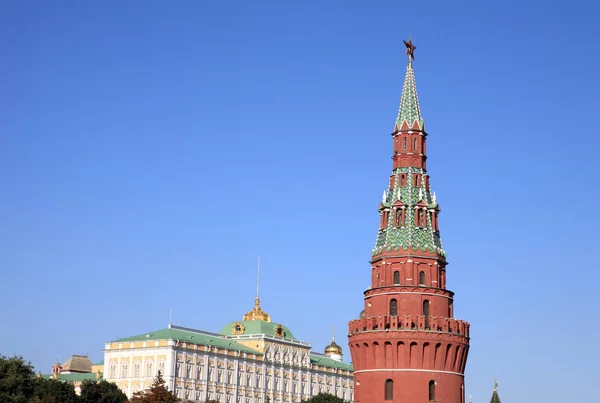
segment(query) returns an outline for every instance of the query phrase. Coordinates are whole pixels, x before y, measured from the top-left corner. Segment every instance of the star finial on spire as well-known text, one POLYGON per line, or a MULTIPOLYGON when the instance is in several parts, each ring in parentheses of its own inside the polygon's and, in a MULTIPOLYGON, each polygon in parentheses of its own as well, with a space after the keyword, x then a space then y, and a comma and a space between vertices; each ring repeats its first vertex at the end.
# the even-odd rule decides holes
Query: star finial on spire
POLYGON ((414 51, 416 50, 416 46, 413 45, 411 36, 408 41, 403 41, 406 47, 406 55, 410 56, 409 57, 409 65, 412 65, 412 60, 414 60, 414 51))
POLYGON ((497 379, 495 377, 494 379, 494 391, 497 391, 498 383, 497 379))

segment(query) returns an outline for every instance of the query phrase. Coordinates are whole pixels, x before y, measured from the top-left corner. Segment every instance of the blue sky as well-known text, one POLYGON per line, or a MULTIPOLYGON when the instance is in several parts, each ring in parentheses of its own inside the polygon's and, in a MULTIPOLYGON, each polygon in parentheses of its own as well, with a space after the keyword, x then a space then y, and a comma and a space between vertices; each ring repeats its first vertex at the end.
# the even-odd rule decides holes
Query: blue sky
POLYGON ((414 65, 422 113, 428 128, 428 169, 442 209, 440 224, 449 262, 448 287, 456 292, 455 315, 472 323, 466 386, 474 402, 489 401, 495 376, 499 379, 501 399, 511 403, 585 401, 593 392, 600 354, 594 343, 600 328, 595 290, 600 280, 597 259, 598 140, 596 122, 600 84, 597 79, 598 7, 593 2, 513 1, 398 2, 322 1, 283 2, 149 1, 35 1, 7 2, 0 12, 0 276, 4 304, 0 305, 0 354, 21 354, 46 373, 55 360, 63 362, 73 353, 89 353, 94 362, 102 359, 103 342, 167 326, 171 304, 175 324, 216 331, 251 308, 255 294, 256 256, 262 257, 261 297, 264 309, 319 351, 329 342, 332 325, 345 348, 348 321, 358 316, 370 278, 369 258, 379 224, 377 206, 391 170, 391 137, 406 65, 402 41, 411 34, 418 49, 414 65))

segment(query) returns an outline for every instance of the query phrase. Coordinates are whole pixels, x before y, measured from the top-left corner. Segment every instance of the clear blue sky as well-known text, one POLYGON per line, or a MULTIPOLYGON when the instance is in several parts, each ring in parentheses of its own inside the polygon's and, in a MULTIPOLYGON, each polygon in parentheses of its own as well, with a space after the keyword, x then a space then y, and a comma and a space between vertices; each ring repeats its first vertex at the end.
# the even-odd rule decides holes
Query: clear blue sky
POLYGON ((456 292, 455 315, 471 322, 472 342, 467 368, 467 391, 477 403, 489 401, 495 376, 499 379, 502 400, 511 403, 585 401, 595 392, 598 372, 598 283, 598 136, 598 6, 591 1, 430 1, 424 2, 374 1, 168 1, 6 1, 0 11, 0 276, 3 302, 0 306, 0 354, 22 354, 45 373, 57 358, 63 363, 72 353, 89 353, 94 362, 101 359, 104 341, 166 327, 171 304, 174 324, 214 331, 243 315, 254 304, 256 256, 262 256, 262 299, 264 309, 319 351, 329 342, 331 325, 345 346, 348 321, 357 317, 363 306, 362 293, 371 281, 369 261, 379 221, 376 209, 391 169, 391 139, 406 63, 402 41, 411 34, 417 47, 415 68, 421 107, 429 132, 429 171, 443 212, 439 222, 449 260, 448 287, 456 292))

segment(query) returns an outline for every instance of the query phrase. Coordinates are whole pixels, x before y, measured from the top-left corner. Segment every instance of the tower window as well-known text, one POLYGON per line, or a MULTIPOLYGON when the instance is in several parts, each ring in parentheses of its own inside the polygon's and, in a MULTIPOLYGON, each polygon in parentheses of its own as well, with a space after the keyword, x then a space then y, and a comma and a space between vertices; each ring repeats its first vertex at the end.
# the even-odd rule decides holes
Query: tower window
POLYGON ((385 382, 385 400, 393 400, 393 382, 391 379, 387 379, 385 382))
POLYGON ((405 186, 406 183, 405 176, 403 173, 401 176, 400 174, 399 181, 399 186, 405 186))
POLYGON ((400 275, 399 271, 395 271, 393 275, 393 281, 394 285, 400 285, 400 275))
POLYGON ((390 316, 397 316, 398 312, 398 304, 396 299, 391 299, 390 302, 390 316))
POLYGON ((417 148, 417 138, 414 138, 413 143, 413 150, 415 150, 416 152, 417 148))
POLYGON ((423 314, 425 323, 424 324, 425 329, 429 330, 430 326, 429 325, 430 305, 430 302, 427 300, 426 299, 423 303, 423 314))
POLYGON ((426 277, 426 276, 424 271, 420 271, 419 276, 419 285, 423 286, 425 285, 426 277))
POLYGON ((403 226, 403 222, 402 217, 403 213, 402 209, 397 209, 396 212, 396 226, 401 227, 399 226, 403 226))
POLYGON ((419 227, 425 228, 427 227, 425 211, 421 210, 420 212, 419 210, 419 227))
POLYGON ((407 148, 407 139, 405 136, 403 139, 403 150, 406 150, 407 148))
POLYGON ((435 398, 435 392, 436 382, 433 380, 432 379, 429 383, 429 401, 436 401, 435 398))

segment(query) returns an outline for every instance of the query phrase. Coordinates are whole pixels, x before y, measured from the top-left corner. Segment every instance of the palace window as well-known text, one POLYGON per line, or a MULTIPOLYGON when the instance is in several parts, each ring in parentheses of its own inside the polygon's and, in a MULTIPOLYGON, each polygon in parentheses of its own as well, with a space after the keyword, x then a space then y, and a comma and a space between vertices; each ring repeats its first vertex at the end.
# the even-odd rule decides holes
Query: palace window
POLYGON ((152 362, 146 362, 145 373, 145 377, 151 377, 153 376, 152 371, 152 362))
POLYGON ((192 376, 192 367, 191 365, 187 365, 186 372, 186 376, 187 378, 191 378, 192 376))
POLYGON ((400 275, 399 271, 395 271, 393 275, 393 281, 394 285, 400 285, 400 275))
POLYGON ((116 378, 116 366, 115 364, 111 364, 109 368, 109 378, 116 378))
POLYGON ((177 377, 181 377, 182 375, 181 369, 181 365, 182 364, 178 363, 176 365, 176 375, 177 377))
POLYGON ((419 285, 423 286, 424 284, 425 286, 426 276, 424 271, 420 271, 419 276, 419 285))
POLYGON ((393 400, 393 382, 391 379, 387 379, 385 382, 385 400, 393 400))
POLYGON ((121 378, 127 378, 128 376, 128 364, 124 363, 125 364, 122 364, 121 374, 121 378))
POLYGON ((164 360, 163 362, 159 362, 158 367, 158 372, 159 372, 164 375, 164 371, 165 365, 164 360))
POLYGON ((133 373, 134 378, 139 378, 140 376, 141 368, 141 364, 139 363, 134 363, 134 375, 133 373))
POLYGON ((429 401, 436 401, 435 398, 435 392, 436 382, 433 380, 432 379, 429 383, 429 401))
POLYGON ((393 316, 397 316, 398 312, 398 304, 396 299, 391 299, 390 302, 390 315, 393 316))

